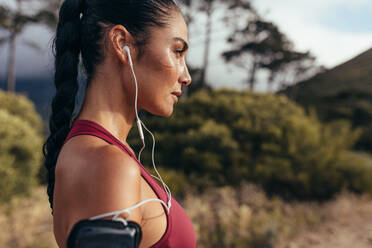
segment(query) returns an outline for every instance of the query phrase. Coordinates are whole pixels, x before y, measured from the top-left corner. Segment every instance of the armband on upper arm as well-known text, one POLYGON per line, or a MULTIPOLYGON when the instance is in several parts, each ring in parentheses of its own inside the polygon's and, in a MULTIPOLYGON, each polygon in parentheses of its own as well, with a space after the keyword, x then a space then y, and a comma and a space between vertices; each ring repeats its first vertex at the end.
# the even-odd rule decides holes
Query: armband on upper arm
POLYGON ((105 247, 110 248, 119 247, 138 248, 142 237, 142 232, 140 226, 136 223, 132 221, 127 221, 127 225, 120 221, 112 220, 90 220, 86 219, 80 221, 75 224, 70 233, 68 238, 67 245, 68 248, 92 248, 105 247))

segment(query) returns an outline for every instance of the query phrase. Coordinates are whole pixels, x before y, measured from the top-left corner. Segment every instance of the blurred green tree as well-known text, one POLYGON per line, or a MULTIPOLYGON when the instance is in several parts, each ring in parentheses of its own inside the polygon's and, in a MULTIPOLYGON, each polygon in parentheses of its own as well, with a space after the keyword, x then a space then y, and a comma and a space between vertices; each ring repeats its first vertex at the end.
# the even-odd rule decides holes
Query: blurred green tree
MULTIPOLYGON (((218 31, 225 30, 232 30, 226 42, 231 44, 232 48, 226 51, 221 54, 226 62, 231 62, 239 67, 246 69, 248 74, 247 84, 252 91, 256 83, 256 76, 258 71, 263 70, 268 71, 267 83, 270 92, 275 84, 280 88, 307 78, 321 70, 321 68, 316 67, 314 62, 316 58, 308 52, 299 52, 294 50, 292 42, 289 41, 285 34, 281 32, 275 24, 264 19, 255 8, 251 0, 230 0, 226 1, 216 0, 205 0, 201 1, 183 0, 182 5, 185 9, 185 14, 187 22, 193 27, 200 28, 200 22, 196 21, 194 16, 201 14, 205 16, 206 20, 203 29, 205 39, 204 44, 203 64, 200 69, 200 73, 194 83, 199 84, 196 88, 207 88, 208 82, 206 77, 209 64, 209 53, 211 45, 213 41, 212 36, 214 24, 213 20, 219 10, 224 9, 226 10, 222 16, 221 21, 226 26, 222 28, 218 28, 218 31), (241 20, 246 20, 245 25, 241 20)), ((193 39, 194 32, 190 35, 193 39)))
POLYGON ((34 128, 33 128, 26 122, 17 116, 9 114, 6 110, 0 109, 0 178, 1 176, 0 185, 0 204, 10 200, 14 195, 26 195, 30 193, 33 187, 37 182, 37 176, 41 163, 41 150, 42 140, 34 128))
MULTIPOLYGON (((219 90, 210 92, 204 91, 197 92, 183 102, 175 111, 171 118, 167 119, 151 116, 143 119, 148 124, 151 130, 156 130, 157 147, 156 160, 160 165, 185 174, 188 178, 188 182, 202 190, 206 187, 228 185, 238 186, 242 180, 248 180, 262 186, 271 195, 280 195, 288 199, 328 199, 344 188, 357 192, 372 192, 372 184, 367 178, 372 176, 372 168, 369 158, 349 151, 360 134, 360 130, 351 130, 350 123, 342 121, 323 125, 313 113, 307 114, 304 109, 284 96, 227 90, 219 90), (354 164, 352 158, 359 164, 354 164)), ((134 131, 127 140, 139 151, 140 147, 134 131)), ((142 156, 145 163, 150 161, 150 154, 148 150, 142 156)), ((146 144, 152 144, 149 139, 146 144)))
POLYGON ((15 115, 25 121, 40 134, 42 131, 42 127, 43 123, 41 118, 36 111, 34 105, 26 96, 9 92, 5 92, 0 89, 0 109, 6 110, 9 114, 15 115))
MULTIPOLYGON (((249 16, 257 14, 251 4, 251 0, 231 0, 227 1, 217 0, 204 0, 200 1, 186 0, 181 0, 181 5, 184 9, 185 14, 185 18, 188 24, 200 28, 200 22, 196 22, 194 16, 201 14, 205 15, 206 19, 204 28, 205 36, 204 44, 203 57, 203 63, 200 69, 199 68, 200 72, 197 77, 192 88, 203 89, 211 89, 208 85, 207 72, 209 65, 210 60, 209 57, 210 49, 212 42, 213 18, 216 12, 222 8, 230 11, 226 11, 222 18, 223 22, 230 24, 235 23, 238 19, 242 17, 241 13, 244 13, 243 16, 249 16), (240 15, 234 15, 229 13, 235 13, 240 11, 240 15)), ((218 30, 222 30, 219 27, 218 30)))
POLYGON ((0 179, 0 203, 8 201, 14 196, 19 195, 26 195, 30 193, 33 187, 37 182, 37 175, 41 166, 42 153, 41 150, 42 145, 41 126, 41 118, 36 112, 32 103, 23 96, 10 93, 5 93, 0 91, 0 179))
MULTIPOLYGON (((265 69, 270 73, 267 81, 270 91, 275 81, 283 87, 289 83, 293 83, 297 81, 303 80, 305 76, 309 77, 309 71, 314 68, 315 57, 308 52, 298 52, 294 50, 293 45, 274 23, 263 20, 257 13, 253 18, 248 18, 245 27, 236 27, 229 36, 228 41, 234 48, 223 53, 222 56, 226 62, 231 62, 242 68, 247 69, 248 75, 247 84, 252 91, 256 83, 256 75, 259 70, 265 69)), ((313 76, 314 70, 311 74, 313 76)))

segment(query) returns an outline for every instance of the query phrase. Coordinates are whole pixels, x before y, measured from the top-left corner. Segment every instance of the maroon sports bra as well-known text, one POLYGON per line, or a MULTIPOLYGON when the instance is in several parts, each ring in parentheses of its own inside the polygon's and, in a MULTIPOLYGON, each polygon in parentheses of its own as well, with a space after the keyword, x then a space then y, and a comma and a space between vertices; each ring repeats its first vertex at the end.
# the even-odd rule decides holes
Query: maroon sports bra
MULTIPOLYGON (((185 211, 172 196, 171 203, 171 207, 168 215, 166 208, 162 205, 167 217, 167 227, 165 232, 159 241, 152 246, 152 248, 192 248, 196 247, 196 239, 193 226, 189 217, 185 211)), ((158 198, 165 202, 168 202, 168 196, 165 191, 155 180, 139 161, 138 161, 133 153, 119 140, 100 125, 98 123, 88 120, 75 120, 67 137, 64 142, 65 143, 71 138, 78 135, 91 135, 102 139, 109 143, 118 147, 132 157, 140 167, 141 175, 155 192, 158 198)))

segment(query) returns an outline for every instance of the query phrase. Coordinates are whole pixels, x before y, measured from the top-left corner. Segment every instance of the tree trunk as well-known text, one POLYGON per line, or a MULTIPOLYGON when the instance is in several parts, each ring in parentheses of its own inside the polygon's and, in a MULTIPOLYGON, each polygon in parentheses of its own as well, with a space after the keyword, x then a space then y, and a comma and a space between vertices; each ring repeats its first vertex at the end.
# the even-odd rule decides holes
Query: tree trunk
POLYGON ((210 1, 206 4, 208 4, 206 13, 207 13, 206 33, 205 43, 204 48, 204 59, 201 77, 200 83, 201 81, 201 88, 206 88, 207 84, 207 72, 209 61, 209 53, 211 36, 212 26, 212 1, 210 1))
POLYGON ((9 47, 8 67, 7 76, 7 91, 9 91, 14 92, 15 90, 15 62, 16 42, 16 38, 17 34, 14 32, 12 32, 10 36, 9 45, 10 49, 9 47))
POLYGON ((254 86, 256 82, 256 77, 255 79, 258 64, 254 61, 250 71, 249 74, 249 78, 248 82, 249 88, 252 92, 254 90, 254 86))

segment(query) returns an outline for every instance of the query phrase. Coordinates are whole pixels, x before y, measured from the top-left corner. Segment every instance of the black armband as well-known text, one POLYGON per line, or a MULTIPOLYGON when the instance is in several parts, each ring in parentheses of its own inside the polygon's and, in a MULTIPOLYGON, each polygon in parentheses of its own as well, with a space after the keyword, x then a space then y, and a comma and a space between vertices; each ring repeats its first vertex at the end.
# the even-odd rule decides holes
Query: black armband
POLYGON ((135 248, 139 247, 140 242, 142 238, 142 232, 140 226, 136 223, 132 221, 128 221, 126 226, 122 221, 106 220, 89 220, 85 219, 80 221, 75 224, 70 233, 68 239, 67 244, 67 248, 135 248))

